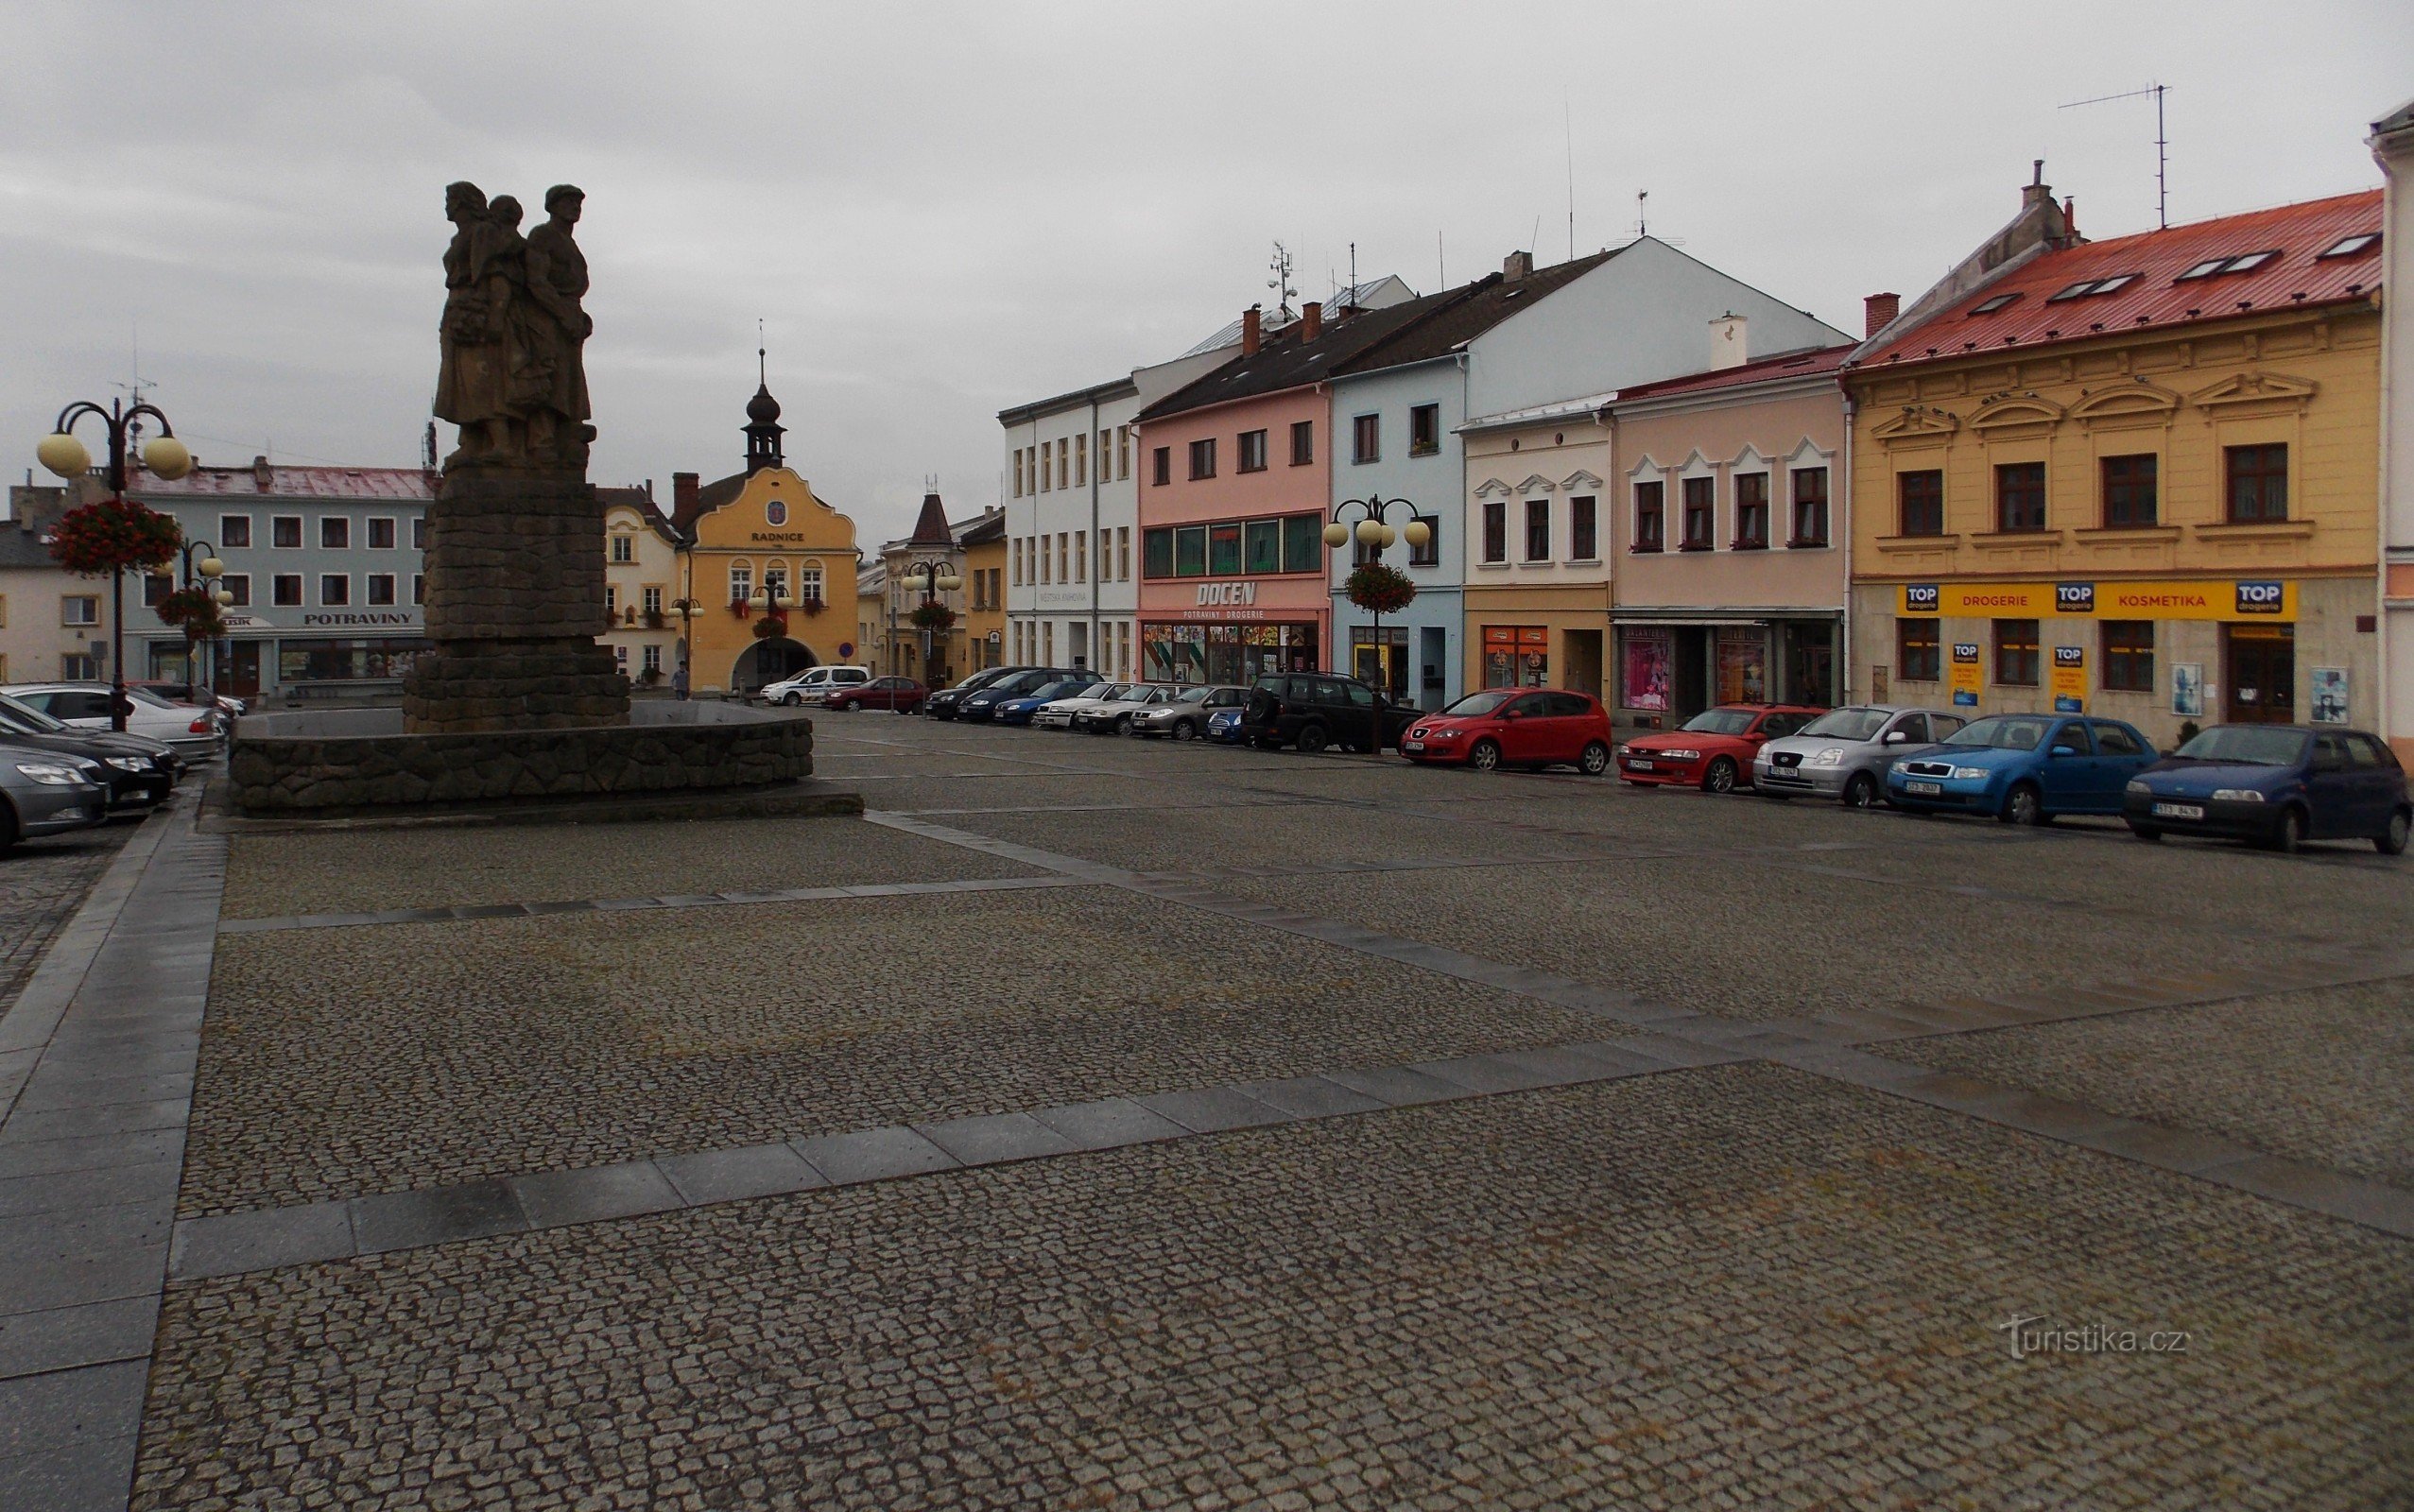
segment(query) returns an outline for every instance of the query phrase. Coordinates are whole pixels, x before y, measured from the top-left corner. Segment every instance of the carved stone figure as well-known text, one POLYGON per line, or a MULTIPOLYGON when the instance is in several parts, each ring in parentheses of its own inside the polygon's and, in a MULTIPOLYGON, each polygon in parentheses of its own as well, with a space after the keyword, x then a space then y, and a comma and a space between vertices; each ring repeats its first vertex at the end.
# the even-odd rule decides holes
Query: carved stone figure
POLYGON ((572 185, 556 185, 546 194, 547 221, 527 234, 525 256, 529 318, 523 324, 528 338, 528 371, 534 390, 528 411, 530 454, 583 466, 592 429, 584 424, 590 413, 582 362, 582 347, 593 327, 580 303, 590 284, 586 261, 572 233, 582 211, 583 193, 572 185))
POLYGON ((589 284, 585 260, 573 236, 584 197, 575 186, 559 185, 547 193, 548 221, 525 238, 519 231, 523 211, 515 198, 498 195, 490 204, 475 185, 460 181, 447 190, 447 215, 457 229, 445 256, 447 302, 440 327, 442 348, 435 413, 460 427, 460 443, 446 467, 584 472, 592 437, 581 350, 593 325, 580 304, 589 284))
POLYGON ((460 180, 446 189, 446 214, 457 229, 444 256, 446 300, 440 325, 441 357, 434 412, 460 428, 460 445, 448 461, 453 464, 480 459, 506 449, 509 358, 496 289, 487 275, 495 238, 487 198, 475 184, 460 180))

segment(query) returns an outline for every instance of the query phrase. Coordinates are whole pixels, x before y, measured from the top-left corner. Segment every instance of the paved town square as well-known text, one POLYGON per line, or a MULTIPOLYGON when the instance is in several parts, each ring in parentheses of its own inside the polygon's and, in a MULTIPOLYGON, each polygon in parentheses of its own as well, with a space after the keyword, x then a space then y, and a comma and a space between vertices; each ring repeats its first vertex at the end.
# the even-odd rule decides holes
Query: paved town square
MULTIPOLYGON (((53 1305, 0 1332, 88 1332, 95 1368, 10 1383, 16 1407, 55 1414, 41 1383, 141 1399, 135 1506, 178 1507, 2380 1506, 2414 1494, 2414 1119, 2405 864, 2342 845, 2302 856, 2135 840, 2105 822, 2026 830, 1545 776, 1423 771, 1388 761, 1008 731, 867 713, 819 719, 819 780, 864 794, 864 816, 197 834, 189 804, 149 825, 102 886, 193 888, 207 996, 190 1083, 127 1082, 98 1123, 9 1128, 0 1184, 7 1211, 171 1258, 155 1333, 112 1315, 105 1262, 25 1260, 53 1305), (77 1157, 104 1129, 182 1162, 174 1204, 115 1203, 77 1157)), ((9 1460, 26 1493, 74 1472, 65 1452, 9 1460)))

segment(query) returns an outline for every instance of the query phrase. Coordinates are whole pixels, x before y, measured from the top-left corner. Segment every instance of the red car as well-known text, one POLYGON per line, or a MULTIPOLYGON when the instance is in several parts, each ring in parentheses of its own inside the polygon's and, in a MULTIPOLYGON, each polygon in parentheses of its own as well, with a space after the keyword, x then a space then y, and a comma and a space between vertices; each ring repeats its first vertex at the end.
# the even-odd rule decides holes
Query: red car
POLYGON ((1695 716, 1677 730, 1637 737, 1618 748, 1619 778, 1635 785, 1696 785, 1706 791, 1723 793, 1750 784, 1756 752, 1766 741, 1793 734, 1825 710, 1814 707, 1775 704, 1738 704, 1716 707, 1695 716))
POLYGON ((902 714, 919 712, 928 696, 927 689, 916 679, 890 675, 868 682, 833 689, 821 698, 824 708, 853 713, 865 709, 887 709, 902 714))
POLYGON ((1611 728, 1605 709, 1591 696, 1568 691, 1499 688, 1468 695, 1440 713, 1416 717, 1402 736, 1400 750, 1414 763, 1462 765, 1477 770, 1493 770, 1505 765, 1539 768, 1560 764, 1574 765, 1592 776, 1607 771, 1612 760, 1611 728))

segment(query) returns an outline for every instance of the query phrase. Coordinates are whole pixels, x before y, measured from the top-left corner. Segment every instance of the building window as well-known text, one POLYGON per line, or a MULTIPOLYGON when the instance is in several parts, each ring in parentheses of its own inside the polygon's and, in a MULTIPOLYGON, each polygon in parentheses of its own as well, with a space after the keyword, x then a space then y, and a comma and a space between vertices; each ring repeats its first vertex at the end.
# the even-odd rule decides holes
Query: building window
POLYGON ((1267 433, 1262 429, 1242 433, 1238 438, 1237 471, 1243 472, 1265 471, 1267 465, 1267 433))
POLYGON ((412 578, 412 605, 424 605, 425 599, 425 581, 423 574, 413 574, 412 578))
POLYGON ((646 672, 659 674, 662 668, 662 646, 658 644, 648 644, 642 648, 641 669, 646 672))
POLYGON ((1242 570, 1242 526, 1236 523, 1213 525, 1209 532, 1209 571, 1212 576, 1239 576, 1242 570))
POLYGON ((348 549, 351 543, 350 522, 348 516, 322 516, 320 523, 320 545, 322 549, 348 549))
POLYGON ((411 545, 413 550, 424 551, 426 546, 427 520, 422 516, 411 519, 411 545))
POLYGON ((1940 622, 1934 619, 1900 618, 1897 622, 1897 664, 1899 679, 1908 681, 1937 681, 1941 677, 1941 653, 1940 622))
POLYGON ((1250 576, 1278 574, 1281 570, 1281 521, 1274 519, 1249 521, 1244 525, 1244 571, 1250 576))
POLYGON ((1177 576, 1203 576, 1207 570, 1207 527, 1200 525, 1177 528, 1175 532, 1175 572, 1177 576))
POLYGON ((1144 579, 1158 579, 1173 576, 1173 531, 1168 527, 1144 528, 1142 539, 1143 560, 1142 568, 1144 579))
POLYGON ((350 603, 350 576, 346 574, 321 574, 319 594, 319 602, 322 607, 344 606, 350 603))
POLYGON ((1154 485, 1161 486, 1168 485, 1171 481, 1170 459, 1170 447, 1161 446, 1154 449, 1152 455, 1152 481, 1154 485))
POLYGON ((99 679, 98 658, 87 653, 62 653, 60 659, 61 679, 89 681, 99 679))
POLYGON ((1545 498, 1525 500, 1525 559, 1530 562, 1549 560, 1551 554, 1550 528, 1550 502, 1545 498))
POLYGON ((390 517, 371 517, 368 522, 368 545, 373 549, 395 549, 397 540, 395 520, 390 517))
POLYGON ((729 597, 732 604, 743 604, 750 601, 753 591, 753 575, 750 562, 739 562, 731 564, 728 573, 729 597))
POLYGON ((1075 469, 1072 481, 1077 486, 1086 486, 1088 481, 1088 437, 1086 432, 1075 438, 1075 469))
POLYGON ((69 595, 61 597, 61 626, 70 627, 95 627, 99 625, 99 595, 69 595))
POLYGON ((1661 552, 1664 546, 1664 483, 1658 481, 1637 483, 1634 487, 1634 526, 1633 548, 1636 552, 1661 552))
POLYGON ((2045 467, 2042 462, 1999 465, 1995 468, 1996 528, 2001 533, 2040 533, 2046 528, 2045 489, 2045 467))
POLYGON ((2154 688, 2154 627, 2151 621, 2106 621, 2101 624, 2102 641, 2103 686, 2108 690, 2151 693, 2154 688))
POLYGON ((633 538, 627 534, 614 534, 611 539, 610 560, 614 563, 629 563, 633 561, 633 538))
POLYGON ((1507 559, 1507 505, 1505 500, 1487 500, 1483 506, 1483 560, 1489 563, 1504 563, 1507 559))
POLYGON ((273 516, 272 521, 272 547, 279 549, 300 549, 302 544, 302 522, 300 516, 273 516))
POLYGON ((377 607, 390 607, 396 604, 396 576, 389 573, 367 574, 365 604, 377 607))
POLYGON ((1070 582, 1070 577, 1072 536, 1070 532, 1058 532, 1056 539, 1056 554, 1055 558, 1056 579, 1060 582, 1070 582))
POLYGON ((1828 469, 1821 467, 1794 470, 1792 473, 1793 507, 1790 546, 1825 546, 1828 541, 1828 469))
POLYGON ((608 620, 616 619, 619 608, 616 585, 607 584, 605 591, 605 604, 608 620))
POLYGON ((1321 572, 1324 568, 1322 533, 1323 516, 1319 513, 1289 515, 1284 519, 1284 569, 1286 573, 1321 572))
POLYGON ((1380 460, 1380 417, 1378 413, 1355 416, 1353 422, 1353 464, 1364 464, 1380 460))
POLYGON ((1212 437, 1192 441, 1188 448, 1189 476, 1192 480, 1211 478, 1216 475, 1216 440, 1212 437))
POLYGON ((1130 577, 1130 526, 1117 526, 1116 531, 1117 581, 1129 581, 1130 577))
POLYGON ((647 585, 642 589, 642 610, 648 616, 657 616, 663 613, 664 606, 664 589, 659 585, 647 585))
POLYGON ((1088 582, 1089 534, 1085 531, 1075 537, 1072 543, 1075 550, 1075 582, 1088 582))
POLYGON ((1116 440, 1116 476, 1118 481, 1129 479, 1131 444, 1130 427, 1127 424, 1117 426, 1115 431, 1116 440))
POLYGON ((1681 479, 1683 519, 1681 550, 1709 550, 1714 548, 1715 518, 1715 478, 1706 476, 1681 479))
POLYGON ((249 574, 229 574, 220 578, 220 586, 229 595, 232 601, 229 608, 249 608, 251 603, 251 579, 249 574))
POLYGON ((2234 524, 2287 520, 2287 447, 2284 444, 2226 447, 2228 522, 2234 524))
POLYGON ((272 576, 272 604, 277 607, 301 607, 303 601, 303 588, 301 575, 280 574, 272 576))
POLYGON ((1018 447, 1014 450, 1012 474, 1011 496, 1017 498, 1024 496, 1025 488, 1024 450, 1018 447))
POLYGON ((142 583, 141 599, 145 608, 156 608, 174 589, 174 578, 165 573, 145 573, 142 583))
POLYGON ((1925 470, 1900 473, 1898 479, 1899 532, 1902 536, 1937 536, 1944 534, 1941 470, 1925 470))
POLYGON ((1409 564, 1413 566, 1438 566, 1440 561, 1440 540, 1441 523, 1439 515, 1419 515, 1412 517, 1426 527, 1428 537, 1423 545, 1410 545, 1409 564))
POLYGON ((1440 449, 1440 407, 1438 403, 1412 406, 1410 413, 1410 455, 1417 456, 1437 455, 1440 449))
POLYGON ((219 544, 222 549, 249 549, 251 545, 251 518, 247 515, 221 515, 219 523, 219 544))
POLYGON ((1768 474, 1763 472, 1737 474, 1734 480, 1735 549, 1765 549, 1768 543, 1768 474))
POLYGON ((1311 421, 1292 422, 1290 429, 1290 466, 1311 465, 1314 460, 1314 426, 1311 421))
POLYGON ((2107 528, 2129 528, 2152 526, 2159 523, 2159 457, 2154 454, 2105 456, 2100 463, 2103 506, 2102 522, 2107 528))
POLYGON ((2039 682, 2039 621, 2032 619, 2000 619, 1993 622, 1994 646, 1994 682, 2009 686, 2036 686, 2039 682))

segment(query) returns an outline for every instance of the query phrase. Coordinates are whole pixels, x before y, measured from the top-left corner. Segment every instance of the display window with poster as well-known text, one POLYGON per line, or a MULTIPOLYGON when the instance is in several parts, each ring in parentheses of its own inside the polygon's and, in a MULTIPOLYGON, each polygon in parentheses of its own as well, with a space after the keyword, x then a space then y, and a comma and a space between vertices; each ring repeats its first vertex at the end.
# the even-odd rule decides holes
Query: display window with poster
POLYGON ((1314 624, 1250 623, 1235 625, 1187 623, 1154 623, 1142 626, 1142 673, 1147 679, 1193 684, 1245 684, 1267 673, 1315 670, 1318 665, 1318 629, 1314 624))
POLYGON ((1549 656, 1549 629, 1545 627, 1483 627, 1483 668, 1485 687, 1548 686, 1549 656))
POLYGON ((1664 713, 1669 709, 1672 676, 1672 633, 1664 628, 1639 628, 1621 631, 1620 703, 1623 707, 1664 713))
POLYGON ((1759 628, 1722 627, 1716 631, 1716 698, 1720 704, 1768 702, 1767 637, 1759 628))

